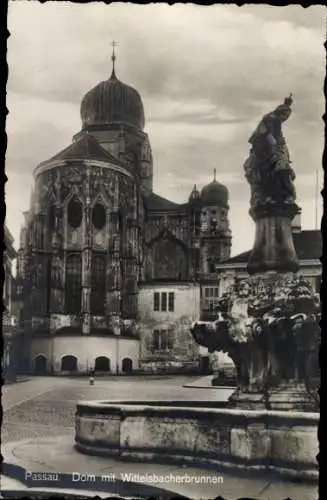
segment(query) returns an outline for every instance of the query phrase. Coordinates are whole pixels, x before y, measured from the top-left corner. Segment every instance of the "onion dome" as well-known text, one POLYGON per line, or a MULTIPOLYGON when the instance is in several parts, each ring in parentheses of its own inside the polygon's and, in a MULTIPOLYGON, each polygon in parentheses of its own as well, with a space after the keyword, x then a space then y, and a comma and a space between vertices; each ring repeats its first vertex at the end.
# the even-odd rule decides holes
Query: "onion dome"
POLYGON ((229 195, 228 190, 223 184, 219 183, 216 179, 216 169, 214 169, 214 178, 212 182, 207 185, 202 189, 201 194, 202 202, 203 206, 217 205, 220 206, 228 207, 228 201, 229 195))
MULTIPOLYGON (((115 60, 116 58, 114 50, 112 56, 113 67, 111 77, 107 80, 100 83, 86 93, 82 101, 80 110, 83 128, 94 125, 106 125, 115 122, 121 122, 143 130, 145 124, 143 103, 139 93, 132 87, 123 83, 116 77, 115 70, 115 60)), ((113 50, 115 46, 113 41, 113 50)))

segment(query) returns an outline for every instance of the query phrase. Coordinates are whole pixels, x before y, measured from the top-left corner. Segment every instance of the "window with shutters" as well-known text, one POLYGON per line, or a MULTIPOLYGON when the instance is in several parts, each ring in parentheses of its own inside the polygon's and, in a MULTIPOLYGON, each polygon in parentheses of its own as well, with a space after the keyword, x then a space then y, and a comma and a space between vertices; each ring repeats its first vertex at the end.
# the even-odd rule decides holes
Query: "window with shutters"
POLYGON ((101 255, 95 255, 92 257, 91 270, 91 313, 94 314, 103 315, 105 312, 106 290, 106 263, 105 256, 101 255))
POLYGON ((81 287, 82 281, 82 265, 81 256, 75 254, 67 257, 66 264, 66 292, 65 296, 66 312, 70 314, 79 314, 81 311, 81 297, 82 291, 81 287))

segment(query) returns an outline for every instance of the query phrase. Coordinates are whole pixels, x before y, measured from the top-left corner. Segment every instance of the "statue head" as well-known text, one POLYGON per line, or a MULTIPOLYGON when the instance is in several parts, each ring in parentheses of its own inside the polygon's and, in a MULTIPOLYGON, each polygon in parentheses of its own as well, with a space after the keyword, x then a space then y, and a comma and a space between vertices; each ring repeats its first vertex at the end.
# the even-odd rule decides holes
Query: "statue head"
POLYGON ((238 297, 242 298, 246 298, 250 296, 250 293, 251 289, 249 283, 245 280, 241 280, 238 284, 237 289, 237 293, 238 297))
POLYGON ((289 117, 291 114, 291 106, 293 102, 293 98, 291 93, 289 97, 285 98, 283 104, 277 107, 275 111, 275 115, 278 117, 281 122, 285 122, 289 117))

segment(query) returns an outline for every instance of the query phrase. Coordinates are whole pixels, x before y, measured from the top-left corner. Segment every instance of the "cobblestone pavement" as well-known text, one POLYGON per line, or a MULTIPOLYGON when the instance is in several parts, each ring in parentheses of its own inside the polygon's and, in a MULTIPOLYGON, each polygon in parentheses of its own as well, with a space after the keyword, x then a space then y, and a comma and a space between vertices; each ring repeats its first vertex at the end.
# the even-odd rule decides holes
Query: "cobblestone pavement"
POLYGON ((198 401, 225 401, 231 393, 232 389, 197 389, 183 388, 184 384, 198 377, 134 377, 114 377, 97 379, 94 386, 90 386, 87 378, 45 377, 36 377, 22 383, 9 385, 2 388, 2 404, 4 412, 1 437, 3 443, 31 438, 49 437, 66 434, 72 436, 74 432, 74 417, 77 401, 94 399, 113 400, 179 400, 198 401))

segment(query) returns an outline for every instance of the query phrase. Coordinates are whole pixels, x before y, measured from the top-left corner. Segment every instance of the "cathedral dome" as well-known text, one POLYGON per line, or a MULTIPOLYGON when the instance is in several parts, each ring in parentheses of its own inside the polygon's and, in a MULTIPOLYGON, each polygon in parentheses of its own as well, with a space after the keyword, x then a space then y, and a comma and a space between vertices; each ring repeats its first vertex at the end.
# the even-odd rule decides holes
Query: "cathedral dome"
MULTIPOLYGON (((143 103, 139 94, 136 89, 122 82, 116 77, 114 64, 111 77, 107 80, 100 83, 86 93, 81 104, 81 116, 83 128, 92 125, 105 125, 114 122, 123 122, 143 130, 145 124, 143 103)), ((115 61, 115 55, 113 54, 112 60, 115 61)))
POLYGON ((219 183, 216 179, 216 169, 214 172, 214 180, 210 183, 208 185, 204 186, 201 192, 202 204, 205 206, 216 205, 228 207, 228 200, 229 196, 228 189, 223 184, 219 183))

